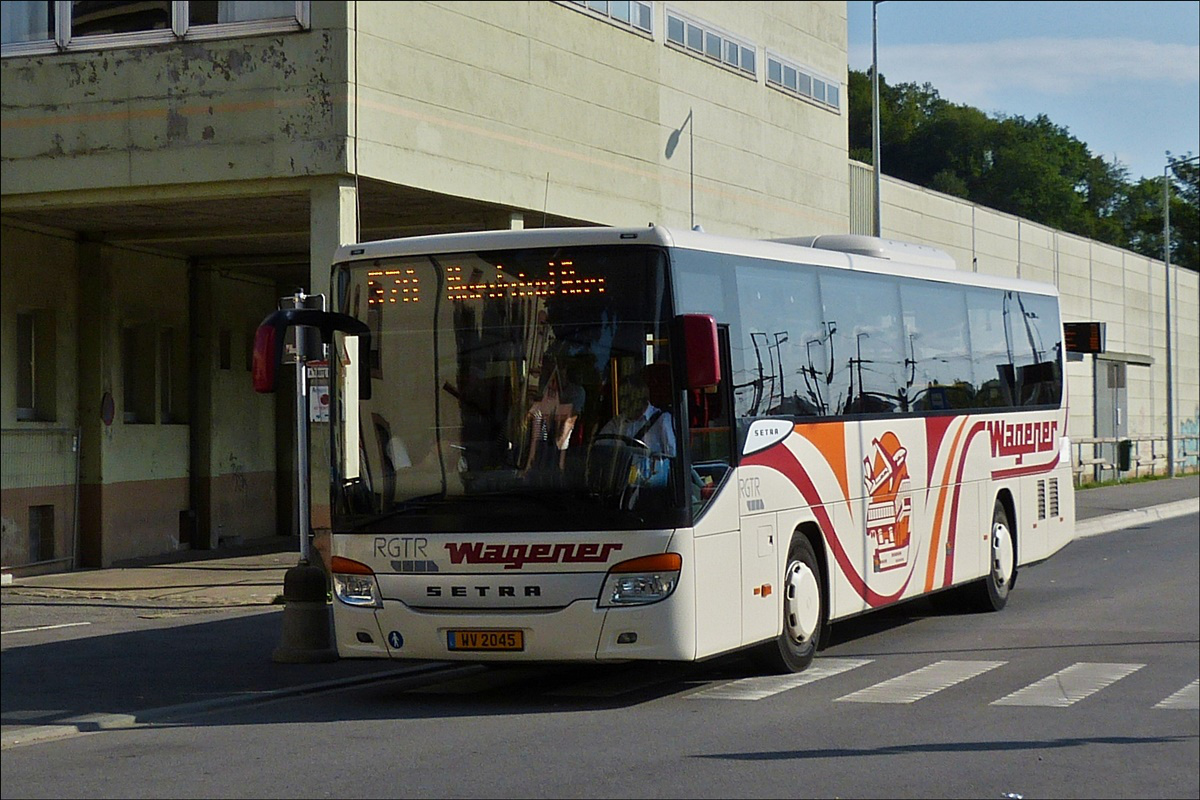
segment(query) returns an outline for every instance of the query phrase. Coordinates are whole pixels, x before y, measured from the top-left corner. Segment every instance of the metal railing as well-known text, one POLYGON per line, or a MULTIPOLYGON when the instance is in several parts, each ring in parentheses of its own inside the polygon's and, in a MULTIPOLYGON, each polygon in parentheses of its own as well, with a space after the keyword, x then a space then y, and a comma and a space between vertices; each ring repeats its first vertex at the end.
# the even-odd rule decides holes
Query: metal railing
POLYGON ((79 524, 79 434, 78 429, 31 427, 0 430, 0 504, 5 524, 0 549, 0 561, 5 569, 52 564, 77 567, 79 524))
MULTIPOLYGON (((1160 436, 1124 437, 1075 437, 1071 438, 1072 452, 1072 467, 1076 485, 1110 479, 1121 480, 1128 478, 1167 474, 1168 437, 1160 436), (1119 450, 1123 441, 1130 447, 1128 469, 1120 469, 1119 450)), ((1176 448, 1176 472, 1195 470, 1197 453, 1193 450, 1176 448)))

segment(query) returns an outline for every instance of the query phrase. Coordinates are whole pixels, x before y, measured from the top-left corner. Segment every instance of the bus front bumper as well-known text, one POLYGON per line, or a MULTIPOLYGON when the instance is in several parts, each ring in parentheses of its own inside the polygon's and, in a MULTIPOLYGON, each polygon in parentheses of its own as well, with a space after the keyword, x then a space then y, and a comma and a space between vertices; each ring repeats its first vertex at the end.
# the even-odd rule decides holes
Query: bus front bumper
POLYGON ((334 600, 334 634, 340 658, 428 659, 479 662, 580 662, 638 660, 692 660, 695 656, 694 621, 678 591, 669 598, 649 605, 600 609, 594 600, 578 600, 561 609, 498 613, 451 610, 415 609, 398 600, 385 600, 383 608, 357 607, 334 600))

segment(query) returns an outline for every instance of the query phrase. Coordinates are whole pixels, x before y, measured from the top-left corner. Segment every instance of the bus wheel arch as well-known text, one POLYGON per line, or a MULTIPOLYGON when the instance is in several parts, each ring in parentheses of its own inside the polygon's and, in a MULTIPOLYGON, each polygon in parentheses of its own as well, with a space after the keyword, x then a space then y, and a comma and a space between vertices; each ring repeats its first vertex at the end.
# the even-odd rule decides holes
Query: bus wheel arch
POLYGON ((811 664, 817 650, 823 648, 827 638, 829 609, 828 572, 824 558, 825 551, 819 530, 815 525, 802 525, 793 534, 789 543, 781 584, 782 630, 776 638, 755 647, 751 653, 757 663, 771 672, 792 673, 803 671, 811 664))

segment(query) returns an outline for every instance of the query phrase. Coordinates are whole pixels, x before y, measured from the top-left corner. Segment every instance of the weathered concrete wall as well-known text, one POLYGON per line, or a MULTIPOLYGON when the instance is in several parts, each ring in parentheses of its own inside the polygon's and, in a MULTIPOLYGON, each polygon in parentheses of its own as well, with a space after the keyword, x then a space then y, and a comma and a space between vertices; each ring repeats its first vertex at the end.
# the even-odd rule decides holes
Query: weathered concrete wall
POLYGON ((8 567, 29 562, 29 505, 55 505, 55 558, 69 557, 74 547, 75 428, 80 427, 80 534, 84 564, 100 566, 126 558, 175 551, 181 544, 181 512, 203 512, 206 535, 257 538, 276 533, 274 399, 251 391, 250 348, 255 327, 276 304, 276 290, 272 281, 208 269, 198 280, 183 259, 86 243, 6 225, 0 238, 3 249, 3 284, 0 344, 6 356, 0 364, 0 413, 5 434, 2 494, 3 564, 8 567), (16 313, 31 310, 53 310, 55 350, 39 356, 54 359, 57 411, 52 420, 17 421, 15 387, 16 313), (134 414, 126 404, 130 361, 149 386, 148 403, 134 414), (145 345, 132 351, 123 346, 122 331, 139 330, 145 345), (192 312, 193 281, 206 280, 205 304, 192 312), (194 470, 191 437, 197 436, 205 457, 194 470), (200 317, 199 329, 192 331, 192 313, 200 317))
POLYGON ((345 172, 346 63, 343 4, 313 3, 313 30, 295 33, 12 58, 0 61, 0 79, 5 105, 3 144, 4 194, 119 188, 310 175, 345 172))
POLYGON ((556 214, 608 224, 689 224, 689 169, 695 170, 695 220, 709 230, 738 235, 771 236, 846 229, 848 206, 845 176, 846 117, 766 87, 766 48, 828 74, 845 86, 845 3, 820 2, 752 4, 682 2, 671 6, 758 46, 758 81, 665 46, 664 5, 655 3, 654 40, 555 3, 359 3, 356 35, 351 33, 350 49, 359 53, 349 79, 359 87, 357 154, 362 175, 495 203, 536 210, 547 203, 556 214), (670 160, 664 155, 669 135, 689 117, 693 118, 670 160), (690 136, 695 135, 695 164, 690 164, 690 136), (453 31, 453 35, 431 36, 429 31, 453 31))
POLYGON ((53 506, 53 540, 50 556, 55 559, 71 558, 74 547, 76 453, 74 447, 77 423, 78 388, 75 366, 79 328, 77 313, 79 287, 74 245, 69 239, 5 226, 0 234, 0 376, 0 428, 4 428, 0 468, 0 563, 6 566, 39 560, 30 543, 30 506, 53 506), (50 402, 37 402, 38 420, 17 419, 17 318, 24 313, 49 315, 37 323, 35 359, 42 363, 52 358, 50 382, 40 381, 39 390, 52 390, 50 402))

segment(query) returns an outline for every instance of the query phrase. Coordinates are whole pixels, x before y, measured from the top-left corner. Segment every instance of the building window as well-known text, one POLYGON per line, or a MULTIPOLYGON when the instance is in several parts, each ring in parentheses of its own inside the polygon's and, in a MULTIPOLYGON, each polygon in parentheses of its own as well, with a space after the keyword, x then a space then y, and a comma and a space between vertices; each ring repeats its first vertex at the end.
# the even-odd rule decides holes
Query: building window
POLYGON ((156 366, 155 327, 143 324, 123 327, 121 331, 122 393, 123 422, 127 424, 153 424, 155 420, 157 371, 156 366))
POLYGON ((254 20, 287 19, 296 15, 296 3, 292 0, 262 0, 258 2, 229 2, 225 0, 190 0, 189 5, 189 26, 245 22, 254 20))
POLYGON ((602 18, 617 25, 650 34, 652 33, 652 3, 638 0, 588 0, 569 0, 563 4, 602 18))
POLYGON ((57 377, 56 354, 56 328, 52 309, 16 313, 16 418, 20 421, 53 421, 56 417, 56 385, 57 377))
POLYGON ((63 0, 28 2, 0 2, 0 27, 3 31, 2 56, 37 54, 72 49, 92 49, 166 43, 183 40, 220 38, 308 29, 310 0, 63 0))
POLYGON ((3 3, 0 15, 0 41, 4 46, 28 43, 49 43, 54 39, 55 29, 55 3, 46 1, 12 0, 3 3))
POLYGON ((160 421, 165 424, 182 424, 188 422, 187 363, 186 354, 182 352, 181 339, 174 328, 164 328, 158 333, 159 353, 159 373, 160 421))
POLYGON ((123 2, 108 2, 101 0, 80 0, 73 3, 70 18, 71 38, 109 34, 120 34, 159 30, 170 30, 172 21, 172 5, 170 0, 123 2))
POLYGON ((668 9, 666 13, 667 31, 666 43, 699 58, 716 63, 750 77, 756 77, 756 46, 742 39, 731 35, 709 24, 668 9))
POLYGON ((793 63, 771 53, 767 53, 767 85, 784 92, 813 102, 824 107, 840 112, 840 89, 837 81, 820 76, 813 70, 793 63))

